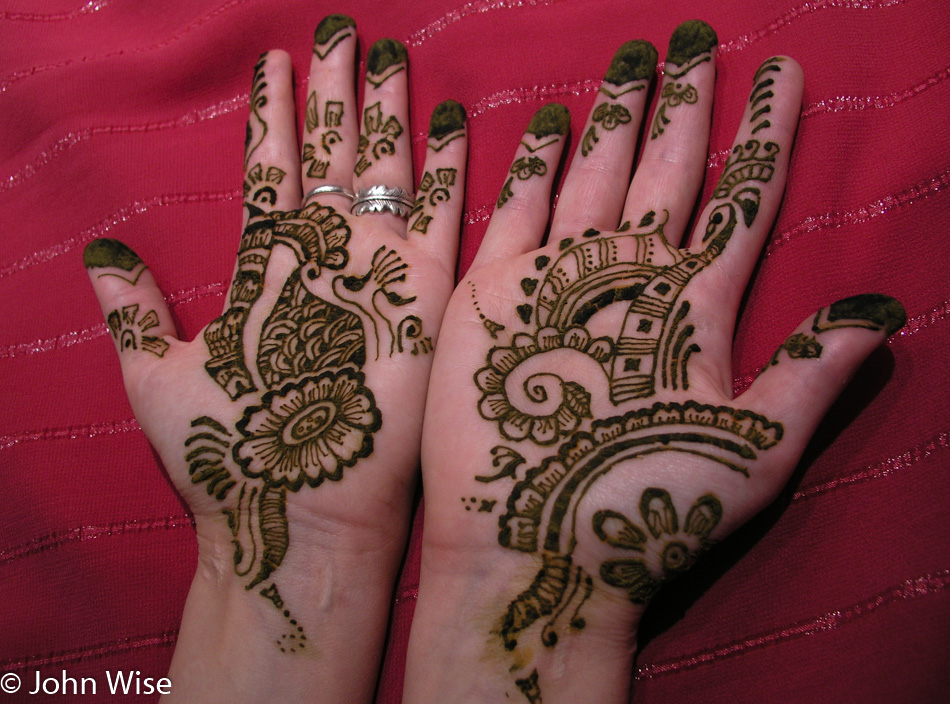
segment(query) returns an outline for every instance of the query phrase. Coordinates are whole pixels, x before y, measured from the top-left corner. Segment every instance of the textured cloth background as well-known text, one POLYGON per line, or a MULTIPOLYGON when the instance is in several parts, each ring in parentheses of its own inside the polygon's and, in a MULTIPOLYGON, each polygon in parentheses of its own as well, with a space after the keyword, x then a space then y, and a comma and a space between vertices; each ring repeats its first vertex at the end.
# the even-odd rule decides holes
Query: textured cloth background
MULTIPOLYGON (((950 483, 950 296, 948 218, 950 214, 950 5, 944 0, 422 0, 385 2, 272 0, 4 0, 0 3, 0 673, 13 671, 32 683, 35 671, 101 678, 106 670, 133 669, 155 678, 166 673, 195 562, 195 536, 189 515, 133 418, 124 394, 115 353, 80 260, 84 245, 97 236, 119 237, 145 258, 167 296, 181 334, 190 338, 221 311, 239 237, 243 139, 252 64, 263 50, 283 47, 293 56, 301 115, 314 26, 325 13, 344 12, 357 18, 362 53, 379 36, 398 37, 410 51, 412 133, 416 164, 421 166, 429 111, 449 96, 468 108, 472 146, 460 266, 466 268, 480 240, 521 132, 538 106, 556 99, 572 109, 573 147, 614 49, 626 39, 649 38, 663 53, 676 24, 697 17, 711 22, 722 41, 705 195, 720 173, 758 63, 779 52, 797 57, 806 74, 804 108, 783 210, 763 255, 735 342, 735 387, 741 392, 792 328, 821 305, 855 293, 877 291, 898 297, 909 311, 908 325, 867 363, 830 414, 784 498, 663 595, 647 617, 632 702, 938 702, 950 687, 950 533, 947 512, 950 483)), ((420 509, 397 592, 378 701, 397 703, 419 572, 420 509)))

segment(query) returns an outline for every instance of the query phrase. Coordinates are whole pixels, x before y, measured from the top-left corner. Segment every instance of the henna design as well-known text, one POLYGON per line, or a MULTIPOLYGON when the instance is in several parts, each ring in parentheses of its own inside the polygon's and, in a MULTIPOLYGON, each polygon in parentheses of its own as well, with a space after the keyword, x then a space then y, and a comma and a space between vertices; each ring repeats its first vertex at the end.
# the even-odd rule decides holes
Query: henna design
MULTIPOLYGON (((723 172, 713 192, 713 198, 722 199, 730 197, 740 207, 746 227, 750 227, 756 218, 761 199, 761 192, 759 188, 747 184, 754 181, 768 184, 774 173, 774 162, 781 148, 774 141, 762 144, 757 140, 750 139, 746 143, 735 145, 725 165, 723 172)), ((710 237, 708 229, 706 237, 710 237)))
POLYGON ((273 490, 278 487, 297 492, 305 483, 316 488, 325 480, 339 481, 345 468, 353 466, 357 460, 372 453, 372 433, 380 428, 381 420, 371 391, 365 387, 363 374, 344 367, 338 371, 325 371, 269 391, 262 396, 261 405, 249 406, 235 427, 244 437, 234 445, 233 456, 246 477, 263 479, 265 487, 273 490))
POLYGON ((582 352, 600 363, 612 357, 613 350, 611 342, 604 338, 593 340, 584 328, 574 327, 562 334, 553 328, 543 328, 536 337, 523 333, 516 334, 510 347, 493 347, 488 356, 489 366, 481 368, 475 375, 476 385, 483 394, 478 407, 480 415, 487 420, 497 421, 501 435, 509 440, 523 440, 528 438, 541 445, 553 444, 560 437, 573 431, 579 426, 581 419, 590 417, 590 393, 576 382, 566 381, 557 375, 541 370, 529 361, 540 351, 550 352, 560 348, 582 352))
POLYGON ((643 40, 627 41, 619 47, 612 58, 611 63, 599 91, 610 98, 617 98, 629 92, 644 90, 648 81, 652 78, 656 68, 658 53, 652 44, 643 40))
POLYGON ((364 333, 367 337, 366 348, 374 351, 375 359, 380 357, 380 351, 385 348, 390 357, 397 351, 398 330, 393 329, 393 320, 400 314, 394 309, 412 303, 416 297, 403 297, 389 288, 394 284, 405 282, 408 267, 394 250, 382 245, 373 255, 370 270, 362 276, 336 276, 332 282, 334 292, 339 300, 361 314, 364 324, 364 333))
POLYGON ((139 304, 132 304, 110 312, 107 316, 107 325, 121 352, 128 350, 142 350, 162 358, 169 347, 169 343, 162 338, 143 334, 146 330, 159 325, 158 316, 154 310, 150 310, 142 315, 138 316, 139 304))
MULTIPOLYGON (((328 101, 324 105, 324 113, 323 122, 324 130, 320 138, 320 145, 325 155, 331 155, 333 146, 343 140, 338 130, 332 128, 341 126, 344 109, 342 101, 328 101)), ((304 142, 301 154, 301 164, 309 164, 306 172, 308 177, 320 179, 325 179, 330 163, 329 159, 321 158, 315 144, 311 142, 304 142)), ((305 121, 307 132, 312 132, 320 126, 319 107, 315 91, 311 93, 308 99, 305 121)))
POLYGON ((246 128, 245 147, 245 171, 251 162, 252 156, 263 141, 268 129, 268 125, 261 114, 261 109, 267 105, 268 99, 264 90, 267 86, 265 79, 265 69, 267 53, 263 53, 255 65, 249 104, 250 112, 246 128))
POLYGON ((490 513, 492 512, 497 501, 495 500, 481 499, 480 500, 475 497, 470 497, 467 499, 463 496, 461 500, 466 511, 470 511, 474 508, 481 513, 490 513))
POLYGON ((666 127, 671 121, 667 114, 667 109, 684 103, 693 105, 698 99, 698 91, 693 85, 680 80, 697 66, 712 60, 712 49, 718 44, 718 39, 713 29, 707 24, 698 20, 692 20, 683 23, 675 30, 671 38, 666 59, 665 75, 670 79, 662 88, 660 101, 655 113, 651 129, 651 140, 654 140, 664 133, 666 127))
POLYGON ((762 129, 768 128, 771 124, 769 120, 765 118, 771 111, 770 99, 774 97, 774 92, 770 89, 774 84, 774 79, 766 75, 772 72, 780 72, 782 68, 779 64, 785 60, 779 56, 768 59, 760 66, 755 75, 753 81, 754 86, 749 99, 750 106, 754 109, 750 121, 752 135, 762 129))
POLYGON ((552 103, 544 106, 535 113, 526 130, 526 135, 531 135, 535 138, 533 142, 523 139, 520 144, 525 147, 528 152, 533 154, 542 149, 557 143, 559 139, 567 134, 570 124, 570 113, 564 105, 552 103))
POLYGON ((897 300, 882 294, 862 294, 840 300, 817 312, 812 322, 812 331, 817 335, 813 336, 802 333, 794 333, 783 342, 760 372, 760 374, 779 364, 781 352, 784 350, 790 359, 815 359, 821 356, 823 347, 816 337, 830 331, 845 328, 857 328, 885 332, 889 337, 906 324, 906 312, 903 307, 897 300))
POLYGON ((647 604, 665 581, 688 569, 711 544, 707 537, 721 520, 722 508, 720 501, 710 493, 698 498, 691 507, 681 528, 670 494, 664 489, 648 488, 641 495, 640 514, 649 536, 621 513, 609 510, 598 511, 594 516, 593 523, 594 532, 601 540, 618 549, 659 555, 659 565, 650 565, 647 559, 626 557, 606 560, 600 566, 600 575, 606 584, 625 590, 632 604, 647 604), (651 550, 645 547, 651 542, 656 544, 651 550))
POLYGON ((137 254, 125 244, 117 240, 108 238, 100 238, 89 243, 83 251, 83 262, 85 267, 90 270, 106 270, 97 274, 97 278, 111 276, 122 279, 135 287, 143 272, 148 268, 137 254), (111 269, 123 272, 109 271, 111 269))
POLYGON ((334 14, 326 17, 320 22, 315 30, 313 52, 322 62, 336 46, 349 36, 354 36, 356 32, 356 23, 351 17, 340 14, 334 14))
POLYGON ((901 304, 894 298, 881 294, 871 294, 862 294, 839 300, 826 308, 820 310, 816 315, 812 325, 812 330, 819 334, 830 330, 851 327, 873 330, 882 330, 888 335, 892 335, 906 324, 906 312, 901 304))
MULTIPOLYGON (((759 414, 736 408, 679 400, 638 407, 630 402, 655 396, 658 390, 688 391, 690 356, 700 353, 690 303, 683 294, 690 282, 724 252, 741 221, 750 227, 758 212, 761 185, 773 178, 779 145, 750 140, 735 147, 714 190, 714 205, 707 220, 701 248, 680 249, 669 244, 663 232, 670 213, 649 211, 611 233, 591 229, 549 245, 551 254, 539 255, 512 290, 526 298, 513 304, 526 328, 494 343, 474 376, 480 417, 494 424, 503 443, 491 448, 491 470, 474 478, 481 483, 512 481, 497 532, 500 546, 536 555, 542 565, 532 581, 515 596, 492 631, 510 651, 529 633, 540 636, 543 646, 554 648, 563 634, 586 627, 582 611, 595 588, 619 591, 636 604, 648 602, 664 580, 686 569, 707 546, 724 510, 720 500, 709 492, 680 499, 658 486, 643 490, 638 518, 604 504, 604 487, 591 491, 601 480, 623 482, 656 453, 678 453, 680 457, 700 458, 741 477, 749 477, 758 458, 781 441, 784 427, 759 414), (626 406, 605 418, 604 405, 626 406), (601 550, 574 550, 578 544, 601 546, 601 550)), ((671 42, 673 59, 680 58, 681 74, 710 59, 715 37, 698 22, 685 49, 671 42)), ((866 320, 873 315, 845 305, 819 320, 866 320)), ((607 101, 592 122, 605 129, 622 122, 607 101)), ((515 161, 506 189, 522 174, 532 177, 530 153, 515 161)), ((537 697, 537 676, 519 681, 537 697)), ((665 101, 675 106, 678 98, 668 93, 665 101)), ((684 81, 670 90, 685 92, 684 81)), ((679 95, 679 102, 694 100, 690 95, 679 95)))
POLYGON ((514 194, 511 188, 511 185, 513 180, 510 176, 505 182, 500 193, 497 201, 496 202, 496 208, 501 208, 514 194))
MULTIPOLYGON (((615 54, 599 91, 610 99, 614 99, 631 92, 645 90, 656 68, 657 58, 656 49, 648 42, 639 40, 624 43, 615 54)), ((582 140, 581 151, 583 156, 588 156, 599 139, 597 124, 609 131, 615 129, 618 125, 630 123, 632 117, 628 109, 620 104, 607 101, 600 104, 593 110, 592 123, 582 140)))
POLYGON ((319 127, 319 110, 316 91, 311 91, 307 100, 305 115, 305 128, 308 133, 312 132, 319 127))
POLYGON ((651 130, 651 139, 655 139, 664 132, 666 127, 671 121, 666 113, 667 107, 675 107, 681 104, 695 104, 698 99, 698 91, 693 85, 676 82, 666 83, 661 92, 661 101, 657 108, 651 130))
POLYGON ((497 474, 489 476, 476 476, 475 479, 480 482, 489 483, 504 478, 509 477, 513 479, 517 479, 517 468, 526 463, 525 458, 521 456, 518 452, 510 448, 503 446, 496 446, 491 450, 492 458, 492 465, 497 468, 502 467, 497 474))
POLYGON ((277 205, 278 193, 275 187, 281 183, 287 173, 275 166, 270 166, 265 170, 261 164, 257 162, 247 173, 243 186, 243 195, 246 203, 252 203, 260 207, 267 207, 277 205))
POLYGON ((776 350, 772 357, 766 365, 761 371, 760 374, 770 367, 778 365, 780 357, 780 353, 784 350, 790 359, 815 359, 820 357, 823 351, 823 347, 815 337, 807 335, 803 333, 795 333, 787 338, 776 350))
POLYGON ((186 454, 185 459, 189 464, 189 474, 193 484, 204 482, 207 494, 223 501, 236 483, 225 463, 226 453, 231 446, 232 433, 221 424, 209 417, 204 416, 191 421, 191 427, 199 429, 184 442, 186 450, 193 444, 201 442, 197 447, 186 454))
POLYGON ((272 584, 260 590, 259 595, 272 602, 276 609, 281 612, 291 629, 289 633, 282 634, 278 642, 281 652, 288 652, 293 653, 300 649, 305 649, 307 638, 302 627, 291 615, 290 611, 284 608, 284 604, 276 584, 272 584))
POLYGON ((463 106, 455 100, 446 100, 436 106, 431 116, 428 136, 427 147, 436 152, 441 151, 447 144, 466 135, 465 129, 467 117, 463 106))
MULTIPOLYGON (((572 581, 573 551, 576 542, 578 508, 593 484, 621 465, 629 472, 630 462, 657 452, 679 452, 706 458, 748 477, 748 463, 757 458, 757 451, 767 450, 782 440, 782 426, 754 413, 722 406, 714 407, 691 402, 659 404, 602 421, 594 421, 590 431, 577 432, 559 448, 558 453, 527 472, 508 498, 507 511, 500 520, 499 544, 524 552, 541 551, 543 565, 531 586, 516 597, 503 618, 500 634, 509 650, 516 646, 515 634, 530 626, 540 618, 552 614, 570 589, 572 581)), ((605 542, 636 551, 649 540, 643 531, 631 529, 612 513, 598 513, 593 532, 603 534, 605 542)), ((644 520, 651 535, 657 539, 665 533, 678 534, 678 524, 661 494, 644 493, 644 520), (657 497, 668 510, 659 510, 654 501, 657 497)), ((703 499, 698 510, 689 513, 683 529, 703 541, 712 529, 709 501, 703 499)), ((676 564, 671 552, 669 565, 676 564)))
MULTIPOLYGON (((305 165, 309 164, 306 171, 308 178, 325 179, 330 165, 330 161, 318 158, 318 154, 314 145, 310 143, 304 143, 301 154, 301 162, 305 165)), ((324 134, 324 139, 328 136, 324 134)), ((330 150, 325 148, 326 152, 330 150)))
POLYGON ((366 79, 376 89, 394 75, 405 70, 408 58, 407 50, 401 42, 393 39, 380 39, 371 46, 367 58, 367 68, 366 79))
POLYGON ((513 175, 508 178, 497 201, 496 207, 501 208, 514 194, 511 188, 514 178, 524 181, 534 176, 544 176, 547 172, 547 164, 540 157, 520 157, 511 165, 509 173, 513 175))
POLYGON ((378 101, 364 110, 364 133, 360 135, 358 148, 359 158, 354 170, 356 174, 360 175, 383 156, 395 154, 395 143, 397 139, 403 132, 403 128, 394 115, 383 115, 380 102, 378 101))
POLYGON ((505 326, 487 318, 482 311, 478 303, 476 296, 476 290, 473 283, 469 281, 469 285, 471 289, 471 296, 473 304, 480 321, 489 333, 493 339, 497 339, 499 332, 505 329, 505 326))
POLYGON ((426 234, 428 227, 434 216, 434 210, 439 203, 451 200, 450 188, 455 185, 457 170, 453 168, 436 168, 434 177, 428 170, 422 177, 414 206, 409 216, 409 230, 426 234))
POLYGON ((274 211, 267 213, 249 205, 251 213, 239 247, 237 270, 231 287, 229 309, 209 325, 203 334, 211 356, 205 365, 207 371, 233 400, 258 389, 244 360, 244 328, 251 308, 262 293, 266 266, 273 246, 277 242, 290 246, 298 256, 298 260, 309 265, 308 272, 316 278, 321 268, 340 269, 346 265, 349 256, 345 247, 350 235, 350 229, 343 217, 330 207, 314 203, 298 211, 274 211))
POLYGON ((530 704, 542 704, 541 691, 538 682, 538 673, 536 668, 528 677, 523 679, 516 679, 515 684, 528 700, 530 704))
POLYGON ((679 71, 667 71, 667 74, 675 78, 680 78, 699 64, 711 61, 711 50, 718 45, 717 35, 711 26, 700 20, 689 20, 679 25, 674 31, 671 37, 665 62, 679 67, 679 71))
POLYGON ((629 123, 632 117, 628 109, 618 104, 602 103, 594 109, 592 116, 592 123, 582 141, 581 150, 584 157, 588 156, 599 139, 597 135, 597 122, 606 130, 611 131, 620 125, 629 123))
POLYGON ((324 110, 324 127, 332 128, 341 126, 344 113, 344 106, 342 101, 336 101, 328 100, 325 105, 324 110))
MULTIPOLYGON (((424 354, 432 350, 431 339, 422 334, 422 322, 418 317, 394 312, 416 299, 398 292, 406 280, 408 266, 394 250, 381 246, 373 257, 368 273, 357 275, 348 272, 350 228, 344 216, 329 207, 314 202, 299 210, 265 212, 248 202, 249 219, 243 235, 228 310, 204 331, 210 355, 205 369, 233 401, 253 393, 251 401, 242 404, 238 420, 227 423, 205 416, 195 419, 184 447, 191 480, 220 502, 233 537, 235 574, 280 610, 289 627, 277 642, 283 652, 296 652, 304 647, 304 632, 283 605, 274 577, 289 549, 289 530, 286 515, 288 495, 342 480, 346 470, 374 452, 373 436, 382 426, 382 416, 363 372, 368 353, 389 353, 424 354), (245 359, 246 326, 252 306, 260 299, 270 253, 276 243, 284 245, 296 255, 298 266, 292 271, 262 325, 256 359, 245 359)), ((250 173, 267 175, 267 170, 255 168, 250 173)))
POLYGON ((431 338, 423 335, 422 321, 416 316, 408 316, 399 322, 397 329, 397 350, 399 353, 408 352, 414 356, 423 354, 427 354, 434 350, 431 338))

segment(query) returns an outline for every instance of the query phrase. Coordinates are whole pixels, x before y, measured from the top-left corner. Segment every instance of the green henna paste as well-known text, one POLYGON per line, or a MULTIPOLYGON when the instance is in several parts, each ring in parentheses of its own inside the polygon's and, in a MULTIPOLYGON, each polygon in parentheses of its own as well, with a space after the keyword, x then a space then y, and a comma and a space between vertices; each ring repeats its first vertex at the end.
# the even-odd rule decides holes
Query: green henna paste
POLYGON ((718 38, 711 26, 700 20, 689 20, 678 26, 671 36, 666 61, 676 65, 682 65, 703 53, 708 52, 718 44, 718 38))
POLYGON ((367 60, 367 72, 376 75, 381 74, 394 65, 407 62, 408 58, 406 47, 399 40, 385 38, 377 41, 369 49, 367 60))
POLYGON ((626 41, 615 53, 605 77, 604 81, 618 86, 636 80, 649 79, 654 74, 658 59, 658 52, 650 42, 644 40, 626 41))
POLYGON ((314 38, 314 43, 318 45, 326 44, 334 36, 340 31, 349 27, 356 28, 356 23, 352 18, 346 15, 340 14, 333 14, 325 17, 318 25, 315 31, 314 38))
POLYGON ((125 271, 131 271, 142 263, 142 259, 130 248, 118 240, 106 238, 94 240, 87 245, 83 254, 83 261, 86 268, 119 268, 125 271))
POLYGON ((568 108, 561 104, 552 103, 544 106, 535 113, 526 131, 539 139, 553 134, 561 136, 567 134, 570 123, 570 114, 568 108))
POLYGON ((441 139, 446 136, 465 127, 466 111, 461 104, 453 100, 446 100, 436 106, 431 116, 428 135, 430 138, 441 139))
POLYGON ((907 318, 906 311, 900 302, 887 295, 873 293, 871 294, 862 294, 840 300, 830 305, 828 312, 828 320, 832 322, 839 320, 857 319, 865 320, 881 327, 885 330, 887 335, 891 335, 905 325, 907 318))

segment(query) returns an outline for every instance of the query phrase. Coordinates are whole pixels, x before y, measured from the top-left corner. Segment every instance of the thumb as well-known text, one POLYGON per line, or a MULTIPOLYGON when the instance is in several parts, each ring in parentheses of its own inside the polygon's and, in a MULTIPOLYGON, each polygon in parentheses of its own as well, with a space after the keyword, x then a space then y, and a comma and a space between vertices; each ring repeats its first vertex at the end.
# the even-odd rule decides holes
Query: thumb
POLYGON ((842 299, 822 309, 799 325, 778 349, 749 389, 740 397, 742 406, 782 423, 784 427, 783 438, 769 458, 786 471, 781 476, 771 474, 775 494, 784 486, 817 426, 859 367, 872 351, 906 323, 906 314, 902 305, 894 298, 881 294, 869 293, 842 299))
POLYGON ((126 386, 147 368, 163 357, 170 346, 169 340, 177 340, 175 327, 163 296, 147 266, 133 250, 118 240, 104 238, 91 241, 84 251, 83 260, 112 338, 118 351, 126 386))

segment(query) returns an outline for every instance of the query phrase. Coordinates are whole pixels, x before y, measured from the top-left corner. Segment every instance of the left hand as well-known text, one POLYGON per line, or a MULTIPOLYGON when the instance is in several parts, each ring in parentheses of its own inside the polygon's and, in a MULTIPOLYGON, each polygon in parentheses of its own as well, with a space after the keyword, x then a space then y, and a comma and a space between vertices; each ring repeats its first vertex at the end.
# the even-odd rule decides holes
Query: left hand
POLYGON ((195 518, 199 542, 199 566, 189 599, 172 670, 176 694, 194 702, 231 691, 218 685, 221 677, 244 683, 243 698, 264 685, 271 701, 321 679, 326 701, 359 701, 371 696, 395 576, 407 534, 429 370, 445 304, 452 289, 466 166, 466 115, 459 104, 448 100, 434 110, 424 174, 414 201, 405 48, 395 40, 380 40, 369 49, 363 113, 358 113, 354 85, 356 26, 351 18, 336 14, 323 20, 316 31, 303 124, 303 148, 297 148, 291 58, 280 50, 264 53, 254 68, 245 151, 244 226, 234 278, 222 314, 191 341, 179 340, 161 292, 146 265, 128 246, 110 239, 91 243, 84 259, 117 348, 127 391, 135 415, 195 518), (350 192, 380 184, 408 202, 391 212, 350 213, 350 192), (292 664, 310 654, 321 657, 319 669, 292 664), (260 677, 262 659, 280 658, 265 679, 260 677), (210 652, 218 666, 197 677, 210 652))

